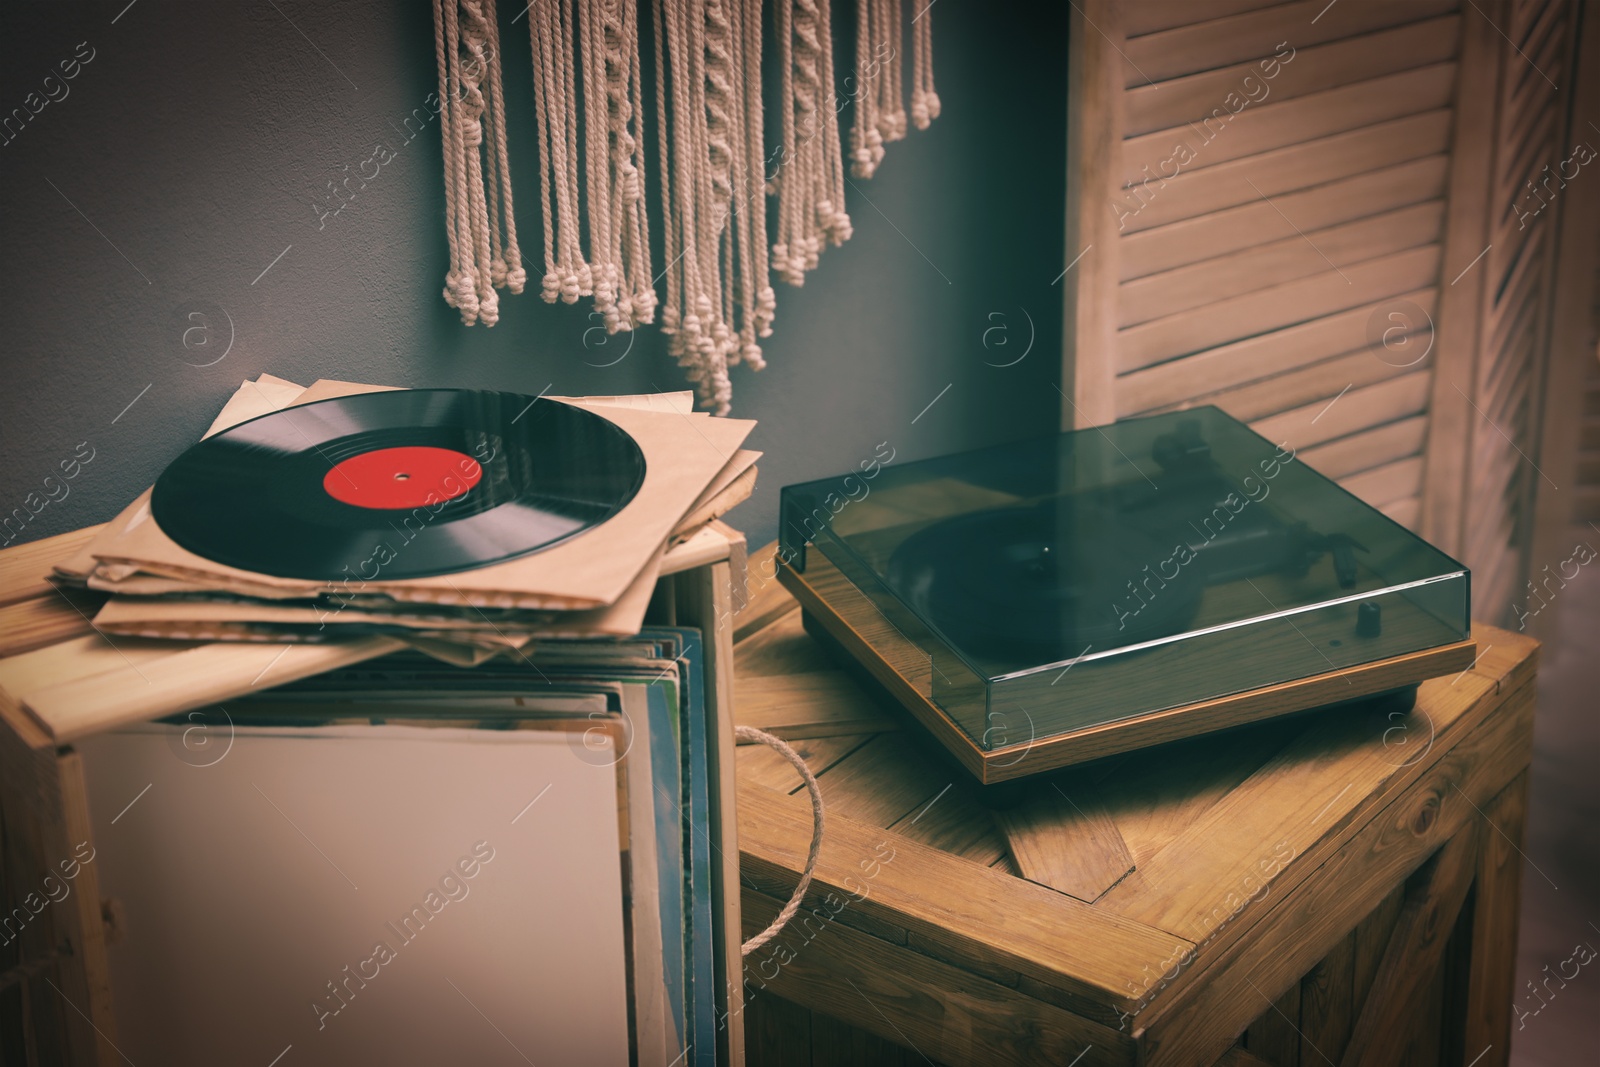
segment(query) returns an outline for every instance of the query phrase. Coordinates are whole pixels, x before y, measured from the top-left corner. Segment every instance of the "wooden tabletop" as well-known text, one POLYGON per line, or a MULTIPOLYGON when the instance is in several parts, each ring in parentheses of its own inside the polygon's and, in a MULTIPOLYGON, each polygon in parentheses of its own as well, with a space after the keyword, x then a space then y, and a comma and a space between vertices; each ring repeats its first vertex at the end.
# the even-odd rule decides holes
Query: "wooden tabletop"
MULTIPOLYGON (((1428 681, 1410 713, 1383 709, 1298 716, 1119 756, 986 793, 894 706, 874 700, 803 628, 799 607, 771 576, 770 548, 750 557, 751 602, 736 621, 735 720, 788 738, 819 774, 828 826, 803 930, 746 959, 746 981, 876 1030, 874 1013, 929 1057, 958 1063, 962 1047, 1005 1046, 1064 1063, 1212 1063, 1236 1035, 1460 830, 1482 814, 1530 762, 1536 641, 1488 626, 1474 628, 1479 657, 1467 671, 1428 681)), ((810 805, 794 770, 768 748, 747 745, 739 751, 739 819, 747 936, 764 926, 791 892, 808 853, 810 805)))

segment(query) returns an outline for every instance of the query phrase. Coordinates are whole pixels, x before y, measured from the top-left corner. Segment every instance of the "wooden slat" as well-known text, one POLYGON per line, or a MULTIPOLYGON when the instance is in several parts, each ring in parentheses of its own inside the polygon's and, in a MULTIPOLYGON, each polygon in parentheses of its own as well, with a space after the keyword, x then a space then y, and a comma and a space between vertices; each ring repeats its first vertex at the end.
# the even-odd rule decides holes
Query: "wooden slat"
POLYGON ((1136 4, 1130 4, 1124 19, 1127 36, 1133 37, 1272 6, 1282 0, 1141 0, 1136 4))
MULTIPOLYGON (((1353 931, 1354 945, 1354 958, 1352 966, 1352 1013, 1359 1012, 1369 997, 1378 968, 1390 939, 1404 901, 1404 884, 1399 884, 1363 917, 1353 931)), ((1355 1019, 1353 1013, 1348 1022, 1353 1027, 1355 1019)))
MULTIPOLYGON (((58 742, 68 742, 113 728, 213 704, 249 691, 255 678, 268 687, 370 659, 406 646, 401 639, 389 637, 375 637, 325 645, 213 644, 180 649, 139 664, 21 693, 22 703, 58 742)), ((119 638, 117 658, 128 655, 126 644, 119 638)))
POLYGON ((1420 521, 1420 533, 1447 553, 1458 553, 1463 539, 1468 470, 1466 456, 1473 416, 1469 399, 1459 391, 1460 383, 1470 383, 1476 370, 1488 273, 1483 262, 1472 265, 1489 243, 1486 222, 1489 216, 1492 163, 1496 135, 1494 117, 1501 67, 1498 57, 1502 42, 1496 29, 1479 10, 1464 11, 1460 64, 1473 76, 1460 78, 1453 113, 1453 145, 1441 276, 1445 281, 1438 316, 1434 383, 1429 405, 1430 433, 1420 521))
POLYGON ((0 658, 17 655, 95 633, 91 620, 105 597, 99 594, 53 588, 41 596, 16 602, 0 608, 0 658))
POLYGON ((1093 783, 1071 778, 1028 784, 1022 803, 997 809, 993 817, 1006 839, 1012 857, 1023 877, 1091 903, 1134 868, 1134 861, 1114 820, 1107 812, 1093 783))
POLYGON ((1333 949, 1300 982, 1299 1057, 1303 1067, 1323 1064, 1326 1059, 1337 1063, 1348 1041, 1353 1023, 1354 1008, 1352 1004, 1355 955, 1355 935, 1354 931, 1338 941, 1333 949))
POLYGON ((1063 278, 1064 320, 1063 383, 1060 425, 1067 428, 1101 425, 1114 420, 1115 290, 1121 226, 1105 204, 1120 163, 1122 92, 1119 73, 1122 5, 1114 0, 1086 0, 1074 5, 1068 47, 1068 204, 1063 278))
POLYGON ((1331 396, 1252 424, 1252 429, 1275 442, 1286 442, 1295 449, 1310 449, 1316 445, 1414 415, 1425 410, 1430 382, 1428 374, 1424 371, 1411 373, 1359 389, 1351 389, 1342 396, 1331 396))
POLYGON ((1325 445, 1300 453, 1298 458, 1325 476, 1338 480, 1382 464, 1415 455, 1421 451, 1425 438, 1427 420, 1425 414, 1419 414, 1342 438, 1325 445))
POLYGON ((1190 828, 1208 810, 1248 778, 1287 743, 1295 724, 1270 721, 1223 734, 1189 739, 1163 747, 1168 759, 1130 761, 1130 766, 1099 783, 1102 801, 1133 855, 1136 866, 1144 864, 1190 828))
POLYGON ((901 817, 890 828, 903 837, 984 866, 990 866, 1005 853, 1006 847, 979 789, 962 778, 949 783, 949 788, 927 803, 901 817))
POLYGON ((1396 1037, 1406 1031, 1405 1019, 1418 1014, 1416 1009, 1443 956, 1445 945, 1471 885, 1475 869, 1478 834, 1470 825, 1446 842, 1407 886, 1406 897, 1389 944, 1380 963, 1369 996, 1357 1020, 1345 1055, 1348 1062, 1377 1067, 1402 1064, 1407 1050, 1396 1037))
POLYGON ((1120 284, 1118 291, 1120 327, 1128 326, 1327 271, 1331 262, 1341 267, 1438 241, 1445 207, 1440 199, 1281 239, 1120 284))
MULTIPOLYGON (((736 757, 738 778, 781 792, 792 793, 805 788, 804 782, 795 768, 785 757, 765 744, 739 745, 736 757)), ((865 742, 866 736, 836 736, 793 740, 790 744, 806 763, 813 774, 820 774, 865 742)))
MULTIPOLYGON (((708 754, 708 775, 712 785, 710 826, 704 828, 715 845, 712 864, 712 904, 719 921, 713 931, 717 989, 726 1000, 725 1009, 733 1019, 742 1016, 745 986, 738 978, 742 969, 741 871, 738 859, 740 846, 736 801, 737 795, 732 627, 719 624, 733 615, 731 562, 726 560, 691 570, 673 581, 679 617, 703 629, 704 674, 715 682, 706 688, 706 716, 714 732, 708 754)), ((745 1060, 745 1038, 743 1026, 728 1026, 724 1035, 719 1027, 717 1057, 737 1066, 745 1060)), ((743 536, 738 537, 738 549, 743 549, 743 536)))
MULTIPOLYGON (((999 1063, 1076 1063, 1076 1067, 1133 1065, 1131 1037, 942 962, 844 925, 843 916, 871 902, 848 902, 834 922, 797 920, 772 946, 751 956, 748 979, 762 997, 775 992, 813 1009, 812 1064, 879 1063, 880 1059, 818 1059, 816 1021, 825 1016, 839 1019, 901 1046, 915 1046, 914 1062, 999 1063)), ((766 894, 745 889, 744 904, 747 934, 756 932, 776 915, 780 903, 766 894)), ((861 882, 871 892, 902 861, 898 855, 877 880, 861 882)), ((835 1057, 855 1052, 840 1053, 835 1045, 829 1052, 835 1057)))
MULTIPOLYGON (((1236 87, 1212 103, 1202 116, 1185 124, 1124 139, 1118 181, 1127 186, 1153 175, 1169 174, 1180 164, 1185 173, 1446 106, 1450 100, 1456 69, 1454 63, 1444 62, 1362 81, 1355 81, 1298 98, 1274 102, 1269 95, 1254 105, 1244 89, 1236 87)), ((1258 98, 1270 89, 1258 79, 1252 79, 1250 91, 1258 98)))
POLYGON ((97 525, 10 547, 0 553, 0 606, 51 595, 53 588, 46 579, 54 565, 76 553, 99 533, 103 526, 97 525))
POLYGON ((1213 1067, 1276 1067, 1267 1061, 1255 1055, 1245 1048, 1238 1046, 1234 1046, 1226 1051, 1221 1058, 1216 1061, 1213 1067))
MULTIPOLYGON (((1266 1008, 1244 1035, 1244 1045, 1254 1055, 1275 1067, 1300 1067, 1300 986, 1296 982, 1266 1008)), ((1253 998, 1254 1005, 1259 1006, 1264 997, 1258 995, 1253 998)))
POLYGON ((834 1065, 881 1064, 885 1067, 915 1067, 917 1052, 869 1030, 865 1030, 820 1012, 813 1012, 811 1018, 811 1067, 830 1067, 834 1065))
POLYGON ((736 678, 743 679, 789 674, 811 674, 836 670, 842 665, 830 657, 826 651, 806 634, 801 613, 797 610, 780 616, 758 632, 739 642, 735 652, 736 678))
MULTIPOLYGON (((1125 131, 1133 136, 1199 119, 1231 92, 1240 90, 1246 76, 1254 78, 1252 85, 1266 82, 1270 94, 1265 100, 1276 102, 1455 58, 1459 33, 1459 16, 1453 14, 1310 48, 1300 48, 1291 64, 1280 65, 1276 79, 1264 79, 1260 61, 1255 59, 1167 81, 1158 86, 1142 85, 1126 90, 1125 131)), ((1129 5, 1124 20, 1130 27, 1148 5, 1148 1, 1129 5)))
POLYGON ((1378 467, 1341 481, 1341 486, 1354 495, 1375 507, 1380 507, 1392 501, 1416 495, 1420 492, 1422 483, 1423 460, 1420 455, 1378 467))
POLYGON ((1432 284, 1438 276, 1439 252, 1437 246, 1425 246, 1227 300, 1118 331, 1118 372, 1126 373, 1184 355, 1333 314, 1432 284))
POLYGON ((1114 192, 1112 209, 1122 233, 1130 234, 1257 201, 1263 196, 1271 197, 1444 152, 1448 143, 1450 112, 1442 110, 1416 115, 1210 167, 1190 173, 1182 173, 1169 180, 1114 192))
POLYGON ((1434 155, 1300 189, 1274 194, 1271 203, 1257 200, 1146 230, 1124 234, 1119 244, 1119 276, 1124 282, 1233 252, 1297 236, 1296 226, 1306 232, 1327 228, 1383 212, 1443 197, 1448 157, 1434 155))
MULTIPOLYGON (((742 1024, 746 1034, 748 1067, 812 1067, 811 1028, 812 1013, 807 1009, 769 992, 755 994, 747 998, 742 1024)), ((730 1025, 741 1025, 741 1020, 730 1020, 730 1025)))
MULTIPOLYGON (((991 868, 971 863, 839 814, 829 816, 811 892, 847 893, 866 884, 860 862, 881 855, 875 847, 883 842, 893 851, 893 862, 879 864, 866 898, 850 906, 938 944, 947 959, 975 958, 979 966, 1002 966, 1096 1002, 1132 1009, 1135 1000, 1127 991, 1143 979, 1143 968, 1157 968, 1174 950, 1190 943, 991 868), (993 906, 1001 898, 1008 902, 1004 909, 993 906)), ((804 866, 811 838, 810 804, 800 796, 783 796, 758 786, 741 784, 738 801, 744 874, 771 894, 786 899, 804 866)))
POLYGON ((1245 936, 1218 948, 1210 966, 1187 978, 1180 974, 1175 995, 1157 1008, 1158 1017, 1145 1022, 1146 1067, 1169 1067, 1208 1062, 1223 1052, 1231 1041, 1230 1007, 1257 995, 1272 996, 1302 975, 1389 892, 1389 886, 1421 865, 1440 845, 1477 819, 1474 807, 1487 801, 1526 765, 1532 744, 1531 688, 1524 687, 1489 715, 1476 716, 1476 728, 1408 786, 1393 804, 1379 811, 1322 863, 1317 878, 1269 897, 1270 921, 1255 923, 1245 936))
MULTIPOLYGON (((1260 862, 1279 860, 1274 876, 1284 868, 1281 856, 1257 855, 1264 842, 1282 839, 1289 854, 1297 859, 1336 827, 1348 826, 1362 807, 1380 804, 1385 784, 1391 787, 1419 774, 1427 761, 1443 754, 1433 752, 1410 767, 1400 767, 1390 751, 1368 745, 1375 724, 1331 717, 1306 731, 1196 822, 1188 832, 1146 862, 1102 899, 1099 906, 1190 937, 1204 937, 1233 918, 1228 908, 1218 908, 1229 892, 1247 897, 1262 880, 1260 862), (1296 805, 1286 804, 1281 786, 1286 777, 1295 782, 1296 805), (1238 888, 1254 879, 1243 895, 1238 888)), ((1436 747, 1453 743, 1481 717, 1492 684, 1469 673, 1451 685, 1446 679, 1424 683, 1415 729, 1435 734, 1436 747)))
POLYGON ((1464 1014, 1465 1025, 1464 1048, 1475 1050, 1490 1046, 1504 1050, 1510 1045, 1517 949, 1517 925, 1507 917, 1519 915, 1520 892, 1527 799, 1528 775, 1526 770, 1484 809, 1478 832, 1478 847, 1470 948, 1469 980, 1464 1014))
POLYGON ((1372 321, 1400 308, 1401 315, 1414 315, 1413 306, 1430 318, 1435 304, 1435 290, 1427 288, 1190 356, 1169 366, 1157 366, 1119 378, 1119 416, 1124 416, 1198 403, 1216 402, 1238 418, 1252 420, 1336 394, 1348 383, 1359 387, 1413 371, 1375 358, 1368 339, 1372 321))
POLYGON ((1202 70, 1272 54, 1283 41, 1298 49, 1437 16, 1455 10, 1455 0, 1410 0, 1403 4, 1361 3, 1328 4, 1325 0, 1304 0, 1259 11, 1250 11, 1128 40, 1123 68, 1123 83, 1127 88, 1181 77, 1202 70))
POLYGON ((776 579, 778 541, 774 541, 748 555, 746 567, 745 602, 736 606, 734 641, 741 642, 747 637, 763 630, 772 622, 798 606, 792 597, 776 579))
POLYGON ((1417 495, 1390 502, 1382 506, 1380 510, 1387 516, 1397 523, 1409 529, 1415 531, 1420 514, 1420 499, 1417 495))
POLYGON ((906 748, 920 744, 922 740, 892 735, 881 735, 870 740, 819 776, 821 790, 829 812, 841 814, 865 825, 887 827, 931 800, 952 780, 938 760, 910 760, 905 758, 906 748))
POLYGON ((735 719, 738 724, 751 726, 786 739, 870 734, 896 730, 900 725, 874 702, 842 671, 831 670, 821 672, 735 679, 735 719))

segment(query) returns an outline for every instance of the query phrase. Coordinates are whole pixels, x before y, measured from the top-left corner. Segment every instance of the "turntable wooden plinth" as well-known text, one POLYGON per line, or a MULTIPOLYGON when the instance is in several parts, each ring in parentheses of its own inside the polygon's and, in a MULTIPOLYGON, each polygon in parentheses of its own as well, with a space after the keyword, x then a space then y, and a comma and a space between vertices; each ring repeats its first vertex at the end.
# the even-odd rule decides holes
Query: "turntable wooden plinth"
POLYGON ((979 782, 989 786, 1137 749, 1417 685, 1423 680, 1466 670, 1475 661, 1475 642, 1468 640, 1334 670, 1322 674, 1068 731, 1039 735, 1029 728, 1032 720, 1002 723, 1003 728, 984 732, 1006 742, 982 748, 933 700, 930 657, 902 634, 821 552, 811 551, 805 572, 777 566, 777 577, 801 604, 813 635, 865 669, 877 689, 906 708, 979 782))
MULTIPOLYGON (((1076 1067, 1299 1064, 1506 1064, 1512 1027, 1515 936, 1537 644, 1524 636, 1477 626, 1478 659, 1461 673, 1425 682, 1411 713, 1286 717, 1067 769, 1016 786, 1004 809, 902 713, 869 695, 802 626, 801 613, 760 554, 752 558, 753 603, 735 649, 735 720, 788 736, 817 772, 828 810, 825 840, 804 911, 782 936, 745 960, 751 1064, 1072 1064, 1076 1067)), ((811 841, 811 809, 795 773, 772 752, 754 745, 739 750, 739 828, 747 935, 765 926, 793 889, 811 841)))

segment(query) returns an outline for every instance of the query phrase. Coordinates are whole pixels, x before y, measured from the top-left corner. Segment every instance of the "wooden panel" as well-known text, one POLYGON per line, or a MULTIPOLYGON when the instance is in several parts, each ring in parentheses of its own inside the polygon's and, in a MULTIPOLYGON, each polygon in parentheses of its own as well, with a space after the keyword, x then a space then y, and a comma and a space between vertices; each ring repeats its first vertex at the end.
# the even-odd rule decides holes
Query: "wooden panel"
POLYGON ((1375 214, 1443 197, 1448 157, 1435 155, 1273 196, 1271 203, 1260 200, 1124 235, 1119 244, 1119 276, 1123 282, 1266 243, 1298 236, 1295 227, 1307 232, 1328 228, 1375 214))
MULTIPOLYGON (((1293 61, 1281 67, 1269 86, 1269 100, 1281 101, 1450 59, 1456 55, 1460 18, 1454 14, 1310 48, 1299 48, 1293 61)), ((1263 72, 1256 59, 1167 81, 1158 86, 1140 85, 1126 90, 1125 117, 1127 135, 1137 135, 1199 119, 1230 92, 1240 90, 1246 76, 1253 76, 1259 84, 1263 72)), ((1148 2, 1130 4, 1123 20, 1130 28, 1148 2)))
POLYGON ((743 1023, 746 1034, 748 1067, 812 1067, 811 1024, 812 1012, 772 993, 758 993, 747 997, 743 1023))
POLYGON ((922 1061, 918 1052, 870 1031, 855 1027, 822 1013, 812 1013, 810 1034, 812 1054, 811 1067, 830 1067, 834 1065, 883 1065, 887 1067, 912 1067, 922 1061))
POLYGON ((782 615, 748 639, 740 640, 735 653, 735 679, 748 679, 783 674, 823 673, 838 669, 840 663, 828 656, 827 652, 805 634, 802 615, 796 610, 782 615))
POLYGON ((1297 49, 1453 12, 1456 0, 1410 0, 1403 4, 1367 3, 1328 4, 1326 0, 1304 0, 1133 38, 1127 41, 1123 84, 1129 88, 1179 77, 1201 70, 1273 53, 1281 42, 1289 41, 1297 49))
POLYGON ((12 656, 95 633, 91 620, 105 598, 102 594, 52 588, 42 596, 13 603, 0 608, 0 657, 12 656))
POLYGON ((1134 868, 1134 861, 1117 826, 1100 800, 1098 788, 1086 780, 1069 778, 1027 783, 1022 803, 997 809, 993 817, 1005 836, 1012 858, 1023 877, 1091 903, 1134 868))
POLYGON ((1121 232, 1130 234, 1259 200, 1261 196, 1271 197, 1441 153, 1448 145, 1450 111, 1441 109, 1276 150, 1119 191, 1114 195, 1113 210, 1121 232))
POLYGON ((1272 6, 1282 0, 1140 0, 1139 3, 1127 5, 1128 10, 1125 15, 1126 31, 1129 37, 1133 37, 1272 6))
POLYGON ((898 729, 900 723, 884 713, 843 671, 829 670, 812 673, 775 675, 738 678, 735 682, 737 724, 751 726, 788 739, 879 733, 898 729))
POLYGON ((1478 818, 1473 806, 1486 801, 1523 767, 1531 746, 1530 690, 1522 689, 1498 713, 1484 717, 1470 735, 1419 777, 1396 803, 1379 813, 1323 864, 1317 880, 1303 883, 1274 902, 1270 923, 1255 923, 1249 934, 1227 946, 1199 982, 1191 978, 1178 995, 1156 1009, 1161 1015, 1145 1025, 1145 1063, 1150 1067, 1207 1062, 1221 1054, 1232 1040, 1227 1007, 1257 994, 1270 996, 1301 976, 1389 892, 1389 886, 1421 865, 1439 846, 1478 818))
POLYGON ((1112 0, 1084 0, 1074 4, 1068 46, 1069 101, 1067 139, 1068 167, 1066 249, 1067 264, 1062 276, 1064 307, 1063 385, 1060 425, 1064 428, 1100 425, 1114 420, 1114 396, 1115 306, 1108 298, 1118 276, 1119 233, 1122 227, 1103 199, 1117 172, 1121 144, 1120 23, 1123 5, 1112 0))
POLYGON ((868 825, 886 827, 931 800, 950 780, 937 760, 908 760, 903 757, 906 747, 924 744, 920 738, 881 735, 871 739, 818 777, 829 814, 838 813, 868 825))
POLYGON ((775 541, 748 556, 746 568, 745 601, 736 611, 734 637, 735 642, 742 642, 744 638, 763 630, 774 620, 797 607, 793 599, 776 579, 776 553, 778 545, 775 541))
POLYGON ((1436 200, 1279 240, 1123 283, 1118 289, 1119 327, 1130 325, 1329 270, 1329 263, 1344 266, 1438 241, 1444 212, 1443 201, 1436 200))
MULTIPOLYGON (((817 1020, 828 1015, 917 1053, 914 1062, 993 1063, 1076 1063, 1076 1067, 1133 1064, 1133 1042, 1128 1036, 969 973, 876 938, 837 921, 815 921, 784 931, 775 949, 751 956, 751 980, 763 987, 758 997, 772 991, 813 1009, 813 1064, 877 1063, 855 1058, 853 1049, 832 1052, 838 1059, 819 1060, 817 1020)), ((769 922, 780 908, 777 899, 746 889, 744 900, 747 932, 753 933, 769 922)), ((821 906, 815 919, 826 917, 832 905, 821 906)), ((852 899, 842 906, 851 910, 863 904, 852 899)), ((830 1033, 828 1040, 853 1039, 830 1033)), ((883 866, 886 873, 901 861, 883 866)))
POLYGON ((1478 847, 1467 1000, 1463 1015, 1466 1025, 1463 1048, 1473 1050, 1489 1046, 1504 1050, 1511 1043, 1517 934, 1517 924, 1505 920, 1519 911, 1528 782, 1528 773, 1524 772, 1490 803, 1483 805, 1482 821, 1478 829, 1478 847))
POLYGON ((24 693, 25 705, 59 742, 70 741, 116 727, 212 704, 250 690, 254 680, 268 674, 269 686, 320 673, 405 647, 399 638, 373 637, 332 645, 210 644, 171 653, 145 663, 24 693))
POLYGON ((1430 316, 1436 299, 1434 289, 1414 291, 1345 312, 1188 356, 1175 364, 1136 372, 1119 379, 1119 414, 1128 415, 1186 405, 1185 401, 1205 402, 1220 392, 1253 383, 1248 390, 1241 388, 1223 407, 1238 417, 1251 419, 1323 397, 1331 397, 1347 384, 1362 386, 1410 371, 1376 358, 1369 346, 1368 333, 1371 320, 1392 308, 1413 304, 1430 316), (1349 358, 1328 363, 1329 357, 1347 354, 1349 358), (1304 367, 1303 374, 1290 380, 1289 373, 1304 367), (1281 389, 1283 404, 1276 403, 1281 389))
POLYGON ((1247 92, 1259 97, 1271 87, 1257 78, 1250 81, 1251 90, 1234 87, 1197 118, 1182 125, 1124 139, 1118 180, 1130 186, 1149 176, 1163 174, 1162 163, 1172 159, 1183 163, 1184 173, 1448 105, 1455 80, 1455 63, 1443 62, 1376 78, 1352 82, 1295 99, 1252 104, 1247 92))
POLYGON ((1380 510, 1387 516, 1406 528, 1415 531, 1420 515, 1420 496, 1411 496, 1392 501, 1381 506, 1380 510))
POLYGON ((1417 1011, 1443 957, 1445 946, 1472 881, 1476 863, 1478 834, 1471 824, 1446 842, 1407 886, 1405 899, 1345 1054, 1350 1062, 1377 1067, 1399 1067, 1407 1051, 1396 1037, 1407 1031, 1406 1019, 1422 1015, 1426 1030, 1429 1013, 1417 1011))
MULTIPOLYGON (((715 682, 706 689, 706 714, 714 733, 708 756, 708 773, 713 784, 710 825, 706 829, 713 847, 712 904, 719 918, 714 945, 717 987, 726 993, 725 1011, 735 1019, 743 1014, 744 985, 734 977, 742 974, 740 895, 740 857, 735 746, 732 627, 722 623, 733 616, 731 563, 723 560, 678 575, 674 583, 679 618, 703 630, 704 673, 715 682)), ((737 1067, 745 1063, 744 1027, 719 1028, 718 1057, 737 1067)), ((743 556, 744 539, 740 534, 729 548, 731 556, 743 556)))
MULTIPOLYGON (((1433 751, 1410 767, 1397 767, 1390 752, 1376 751, 1364 743, 1375 723, 1330 717, 1316 723, 1202 817, 1187 832, 1149 860, 1102 899, 1100 906, 1172 931, 1200 937, 1240 918, 1226 903, 1226 894, 1247 898, 1263 880, 1280 881, 1283 870, 1303 871, 1307 849, 1327 847, 1326 834, 1349 823, 1360 806, 1381 804, 1377 796, 1383 788, 1396 789, 1420 773, 1425 761, 1439 755, 1433 751), (1289 806, 1278 788, 1281 774, 1293 774, 1298 802, 1289 806), (1260 855, 1261 843, 1281 841, 1293 864, 1278 855, 1260 855), (1263 876, 1261 862, 1273 869, 1263 876)), ((1490 683, 1469 673, 1452 684, 1441 678, 1424 684, 1418 711, 1408 717, 1428 722, 1439 746, 1470 730, 1480 718, 1490 683)))
POLYGON ((1411 458, 1384 465, 1343 480, 1342 487, 1376 508, 1395 500, 1418 495, 1421 490, 1423 462, 1421 455, 1411 458))
MULTIPOLYGON (((1252 1055, 1275 1067, 1298 1067, 1300 1060, 1300 1032, 1299 1021, 1301 1010, 1300 985, 1296 983, 1292 985, 1251 1024, 1244 1036, 1243 1045, 1252 1055)), ((1265 997, 1256 997, 1257 1004, 1265 997)))
POLYGON ((900 818, 891 827, 898 835, 981 865, 989 866, 1006 853, 1006 842, 997 829, 980 789, 963 779, 956 779, 932 800, 900 818))
POLYGON ((0 556, 0 606, 49 595, 54 588, 46 579, 54 565, 77 552, 100 532, 103 526, 97 525, 7 548, 0 556))
POLYGON ((1353 985, 1355 954, 1355 931, 1336 942, 1332 951, 1301 979, 1300 992, 1299 1052, 1301 1064, 1310 1067, 1330 1060, 1336 1064, 1342 1055, 1353 1025, 1353 985))
POLYGON ((1338 480, 1379 465, 1420 453, 1424 443, 1427 419, 1425 415, 1418 414, 1305 451, 1299 455, 1300 459, 1325 476, 1338 480))
POLYGON ((1413 415, 1424 410, 1428 398, 1429 378, 1427 372, 1415 372, 1359 389, 1351 389, 1341 397, 1331 396, 1252 424, 1252 428, 1273 442, 1287 442, 1295 449, 1308 449, 1328 441, 1413 415))
POLYGON ((1118 370, 1124 373, 1197 351, 1349 309, 1432 284, 1437 277, 1440 250, 1434 246, 1425 246, 1306 278, 1121 330, 1118 334, 1118 370))
MULTIPOLYGON (((1143 979, 1143 968, 1156 968, 1177 949, 1192 947, 1189 942, 998 871, 945 854, 892 833, 840 815, 830 816, 811 891, 847 894, 864 887, 862 862, 880 855, 875 846, 885 842, 895 855, 892 863, 878 863, 866 898, 850 905, 852 910, 896 925, 939 946, 946 959, 972 959, 976 968, 1003 966, 1092 1001, 1131 1008, 1130 988, 1143 979), (1009 902, 1003 909, 993 905, 1000 898, 1009 902)), ((768 894, 787 898, 810 849, 810 802, 741 783, 739 798, 744 875, 768 894)))
MULTIPOLYGON (((738 746, 736 757, 738 779, 755 783, 780 792, 793 793, 805 788, 805 783, 793 765, 774 749, 762 744, 748 744, 738 746)), ((868 737, 857 735, 790 740, 791 746, 801 757, 814 774, 820 774, 865 742, 868 737)))

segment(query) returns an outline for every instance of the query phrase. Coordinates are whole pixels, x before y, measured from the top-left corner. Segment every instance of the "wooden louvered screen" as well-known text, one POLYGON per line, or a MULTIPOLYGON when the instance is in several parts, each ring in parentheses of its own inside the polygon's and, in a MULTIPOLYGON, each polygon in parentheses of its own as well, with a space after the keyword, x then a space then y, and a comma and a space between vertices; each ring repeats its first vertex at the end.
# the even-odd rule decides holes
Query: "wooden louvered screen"
POLYGON ((1531 68, 1535 64, 1560 85, 1571 69, 1575 0, 1304 0, 1086 0, 1073 24, 1069 150, 1067 313, 1065 424, 1078 426, 1207 403, 1219 405, 1401 522, 1421 530, 1475 568, 1474 599, 1502 618, 1523 567, 1534 472, 1518 455, 1536 453, 1542 362, 1548 340, 1555 210, 1522 222, 1511 206, 1525 179, 1559 158, 1553 146, 1567 134, 1567 98, 1531 68))
POLYGON ((1577 457, 1577 490, 1574 496, 1572 517, 1580 523, 1600 525, 1600 357, 1589 368, 1588 379, 1585 386, 1579 449, 1577 457))
POLYGON ((1539 459, 1545 381, 1551 352, 1556 263, 1563 206, 1555 183, 1541 190, 1544 172, 1557 173, 1571 143, 1565 103, 1572 86, 1577 5, 1566 0, 1512 0, 1490 6, 1468 22, 1466 67, 1473 73, 1460 92, 1461 131, 1456 145, 1447 269, 1466 271, 1443 302, 1432 416, 1440 447, 1430 451, 1428 504, 1422 530, 1473 567, 1475 601, 1483 617, 1509 613, 1522 596, 1532 538, 1533 504, 1540 486, 1556 490, 1558 484, 1539 459))

